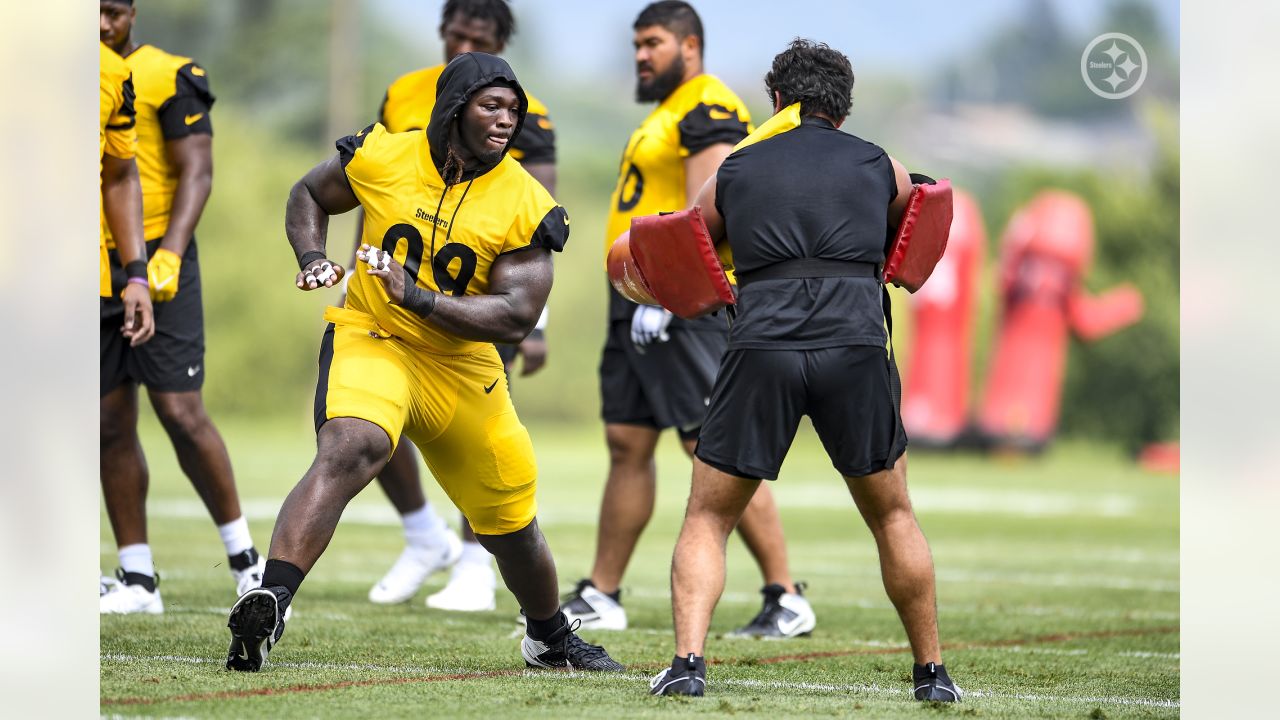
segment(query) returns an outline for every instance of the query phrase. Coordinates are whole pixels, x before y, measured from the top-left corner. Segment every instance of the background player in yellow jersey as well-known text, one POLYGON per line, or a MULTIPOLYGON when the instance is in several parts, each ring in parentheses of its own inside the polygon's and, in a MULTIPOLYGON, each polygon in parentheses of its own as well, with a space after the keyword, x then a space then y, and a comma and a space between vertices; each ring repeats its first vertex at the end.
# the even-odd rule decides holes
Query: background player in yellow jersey
MULTIPOLYGON (((132 33, 136 15, 132 0, 100 1, 100 40, 122 55, 132 73, 136 96, 137 164, 141 180, 143 236, 146 240, 147 273, 155 306, 156 337, 144 347, 106 346, 110 331, 104 319, 101 389, 101 470, 107 509, 119 550, 121 580, 99 599, 102 613, 158 612, 162 610, 146 528, 147 467, 137 433, 138 385, 146 385, 149 399, 177 454, 180 465, 204 503, 220 534, 238 595, 260 583, 263 564, 251 540, 248 524, 242 515, 229 456, 221 436, 205 412, 201 394, 204 377, 204 334, 199 267, 194 231, 212 188, 212 127, 209 114, 214 100, 205 70, 189 58, 172 55, 156 47, 135 42, 132 33)), ((115 285, 124 284, 125 278, 118 275, 115 285)))
POLYGON ((528 619, 520 653, 529 666, 622 671, 603 649, 580 640, 560 610, 555 565, 536 520, 536 464, 529 435, 514 411, 494 342, 515 342, 528 335, 543 308, 552 285, 552 252, 562 250, 569 233, 569 217, 544 188, 506 154, 526 119, 527 99, 508 63, 489 54, 465 53, 454 58, 440 76, 437 101, 426 132, 388 133, 380 123, 338 141, 338 155, 312 169, 292 190, 286 212, 286 232, 301 267, 295 282, 303 291, 338 284, 346 271, 325 257, 328 216, 364 207, 363 240, 344 306, 325 310, 329 325, 322 340, 315 411, 318 450, 314 462, 283 503, 274 531, 262 588, 247 592, 233 607, 228 622, 232 637, 227 668, 256 672, 284 630, 284 612, 333 535, 345 505, 380 472, 403 435, 418 446, 440 485, 468 519, 482 544, 496 557, 504 580, 528 619))
MULTIPOLYGON (((610 468, 599 517, 596 554, 591 576, 580 581, 564 609, 586 628, 625 629, 628 621, 620 600, 620 583, 640 535, 653 513, 656 485, 654 453, 661 429, 675 427, 687 452, 693 452, 719 364, 728 342, 725 318, 710 316, 691 321, 676 319, 662 307, 632 304, 610 287, 609 328, 600 368, 602 411, 610 457, 610 468)), ((657 106, 631 136, 625 151, 608 216, 606 244, 628 229, 633 216, 683 209, 751 127, 749 114, 741 100, 720 80, 703 72, 704 32, 696 11, 686 2, 666 1, 647 5, 633 24, 638 102, 657 102, 657 106)), ((814 612, 790 577, 781 523, 771 493, 762 485, 741 519, 739 531, 759 565, 765 582, 762 612, 736 633, 749 636, 791 637, 811 632, 815 623, 814 612)))
MULTIPOLYGON (((407 545, 394 565, 368 592, 371 602, 398 603, 410 600, 430 574, 455 562, 447 586, 426 598, 427 607, 458 611, 481 611, 494 609, 496 581, 490 558, 463 517, 462 524, 463 541, 459 553, 458 540, 427 501, 419 476, 417 458, 410 443, 401 443, 377 480, 401 517, 407 545)), ((515 30, 515 20, 506 0, 448 0, 444 3, 440 28, 446 63, 461 53, 474 51, 500 55, 515 30)), ((395 80, 388 88, 379 113, 379 121, 390 133, 420 131, 427 126, 435 101, 436 86, 445 64, 415 70, 395 80)), ((555 193, 556 167, 555 133, 544 104, 529 95, 528 117, 519 134, 513 138, 509 154, 550 193, 555 193)), ((547 349, 542 327, 546 320, 545 311, 531 334, 518 344, 498 344, 499 353, 510 373, 518 355, 523 357, 523 375, 531 375, 544 365, 547 349)))
MULTIPOLYGON (((154 318, 147 277, 145 243, 143 239, 141 191, 135 157, 137 143, 135 93, 129 68, 120 56, 100 41, 100 244, 99 249, 100 277, 100 366, 104 375, 126 349, 141 347, 154 336, 154 318), (107 232, 120 239, 118 253, 107 253, 107 232), (112 287, 113 269, 124 276, 121 287, 112 287)), ((118 495, 134 496, 145 487, 145 476, 122 477, 108 473, 104 455, 99 479, 109 508, 118 495)), ((100 598, 120 587, 117 579, 103 576, 100 582, 100 598)), ((152 612, 161 612, 158 596, 146 595, 139 605, 152 612)), ((110 427, 104 419, 101 425, 103 447, 110 427)))
POLYGON ((122 337, 135 347, 147 342, 154 334, 154 325, 145 266, 142 221, 141 194, 135 157, 137 141, 134 101, 135 94, 129 68, 113 50, 100 43, 100 195, 102 222, 100 237, 100 299, 105 323, 108 305, 114 318, 113 342, 122 337), (106 234, 109 229, 121 238, 119 255, 129 280, 117 293, 113 293, 110 281, 111 270, 106 247, 106 234))

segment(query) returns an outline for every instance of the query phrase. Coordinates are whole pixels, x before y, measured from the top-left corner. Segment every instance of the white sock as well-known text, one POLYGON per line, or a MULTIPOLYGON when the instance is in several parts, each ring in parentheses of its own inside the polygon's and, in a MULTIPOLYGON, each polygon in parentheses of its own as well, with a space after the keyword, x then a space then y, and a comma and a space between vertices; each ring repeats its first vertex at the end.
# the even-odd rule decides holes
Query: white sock
POLYGON ((429 503, 418 510, 407 513, 401 516, 406 541, 410 546, 421 547, 431 547, 438 543, 440 533, 449 531, 447 526, 429 503))
POLYGON ((155 572, 151 550, 149 544, 142 543, 118 547, 118 556, 122 570, 127 573, 138 573, 151 577, 155 577, 155 572))
POLYGON ((247 521, 243 515, 241 517, 217 527, 228 556, 238 555, 254 546, 247 521))
POLYGON ((488 568, 492 555, 478 542, 464 542, 462 553, 457 565, 471 564, 482 565, 488 568))

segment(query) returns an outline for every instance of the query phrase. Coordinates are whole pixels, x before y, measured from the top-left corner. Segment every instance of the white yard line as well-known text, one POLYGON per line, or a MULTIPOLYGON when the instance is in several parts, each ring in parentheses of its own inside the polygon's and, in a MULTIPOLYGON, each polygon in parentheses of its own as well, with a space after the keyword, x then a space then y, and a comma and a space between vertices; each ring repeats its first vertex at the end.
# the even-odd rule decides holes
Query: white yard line
MULTIPOLYGON (((1033 518, 1082 516, 1087 517, 1120 518, 1132 516, 1139 509, 1140 499, 1134 495, 1119 493, 1077 493, 1043 490, 1029 490, 954 488, 914 488, 911 494, 914 508, 922 514, 997 515, 1033 518)), ((778 505, 784 508, 831 510, 847 510, 851 517, 856 516, 856 511, 841 483, 782 485, 776 494, 778 505)), ((208 520, 208 511, 197 498, 165 498, 148 501, 148 515, 158 517, 208 520)), ((343 522, 399 527, 400 520, 390 505, 383 502, 357 502, 344 509, 343 522)), ((548 503, 539 509, 540 524, 594 524, 598 518, 597 508, 583 505, 548 503)), ((283 499, 241 498, 241 507, 248 520, 274 521, 283 499)))
MULTIPOLYGON (((909 698, 908 690, 868 684, 836 684, 721 678, 713 678, 710 685, 713 690, 717 686, 771 690, 792 690, 831 693, 870 694, 909 698)), ((1118 696, 1086 696, 1009 693, 997 691, 964 690, 965 695, 971 698, 985 697, 1033 702, 1095 704, 1168 708, 1180 708, 1180 701, 1118 696)), ((302 669, 363 671, 407 675, 475 675, 486 678, 486 673, 456 669, 444 669, 421 666, 384 666, 364 664, 347 664, 270 661, 274 667, 302 669)), ((172 663, 222 665, 222 660, 169 655, 143 656, 115 654, 102 654, 99 659, 108 662, 130 663, 135 662, 167 662, 172 663)), ((524 671, 522 678, 550 682, 574 681, 581 677, 580 673, 524 671)), ((639 673, 593 674, 592 677, 639 683, 647 680, 649 676, 639 673)))

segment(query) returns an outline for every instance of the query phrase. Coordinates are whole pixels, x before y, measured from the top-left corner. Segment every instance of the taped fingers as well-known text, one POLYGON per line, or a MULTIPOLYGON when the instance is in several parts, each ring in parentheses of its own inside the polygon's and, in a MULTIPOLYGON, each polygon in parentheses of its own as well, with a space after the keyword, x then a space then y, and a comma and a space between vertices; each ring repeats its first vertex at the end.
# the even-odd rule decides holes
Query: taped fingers
POLYGON ((370 272, 385 272, 389 270, 393 259, 391 253, 385 251, 379 248, 370 246, 366 244, 362 244, 358 250, 356 255, 358 260, 364 262, 370 266, 370 272))

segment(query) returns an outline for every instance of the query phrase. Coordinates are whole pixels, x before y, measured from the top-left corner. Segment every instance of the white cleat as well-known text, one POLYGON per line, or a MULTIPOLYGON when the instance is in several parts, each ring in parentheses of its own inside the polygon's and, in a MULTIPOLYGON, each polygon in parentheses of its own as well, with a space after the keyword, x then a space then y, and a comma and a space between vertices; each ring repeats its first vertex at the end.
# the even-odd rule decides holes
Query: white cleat
POLYGON ((562 610, 571 624, 575 620, 581 621, 580 628, 586 630, 625 630, 627 626, 626 612, 620 602, 599 590, 587 578, 579 581, 574 591, 567 596, 562 604, 562 610))
POLYGON ((162 614, 164 610, 163 603, 158 588, 154 592, 146 590, 143 586, 135 584, 127 584, 122 581, 114 584, 104 593, 100 595, 100 614, 162 614))
POLYGON ((429 576, 456 563, 462 554, 462 542, 451 530, 440 534, 441 542, 429 548, 406 547, 390 570, 369 592, 368 597, 371 602, 382 604, 392 604, 405 602, 412 598, 429 576))
POLYGON ((255 564, 243 570, 231 570, 236 586, 237 598, 242 596, 250 590, 260 587, 265 569, 266 557, 260 555, 255 564))
POLYGON ((495 609, 496 576, 488 561, 482 564, 469 562, 455 564, 449 582, 443 589, 427 597, 426 606, 432 609, 461 612, 476 612, 491 611, 495 609))
POLYGON ((787 593, 781 585, 771 584, 761 590, 764 602, 761 610, 753 620, 745 626, 727 634, 728 638, 748 638, 785 639, 808 635, 816 625, 816 616, 809 602, 803 595, 805 583, 796 583, 796 593, 787 593))

